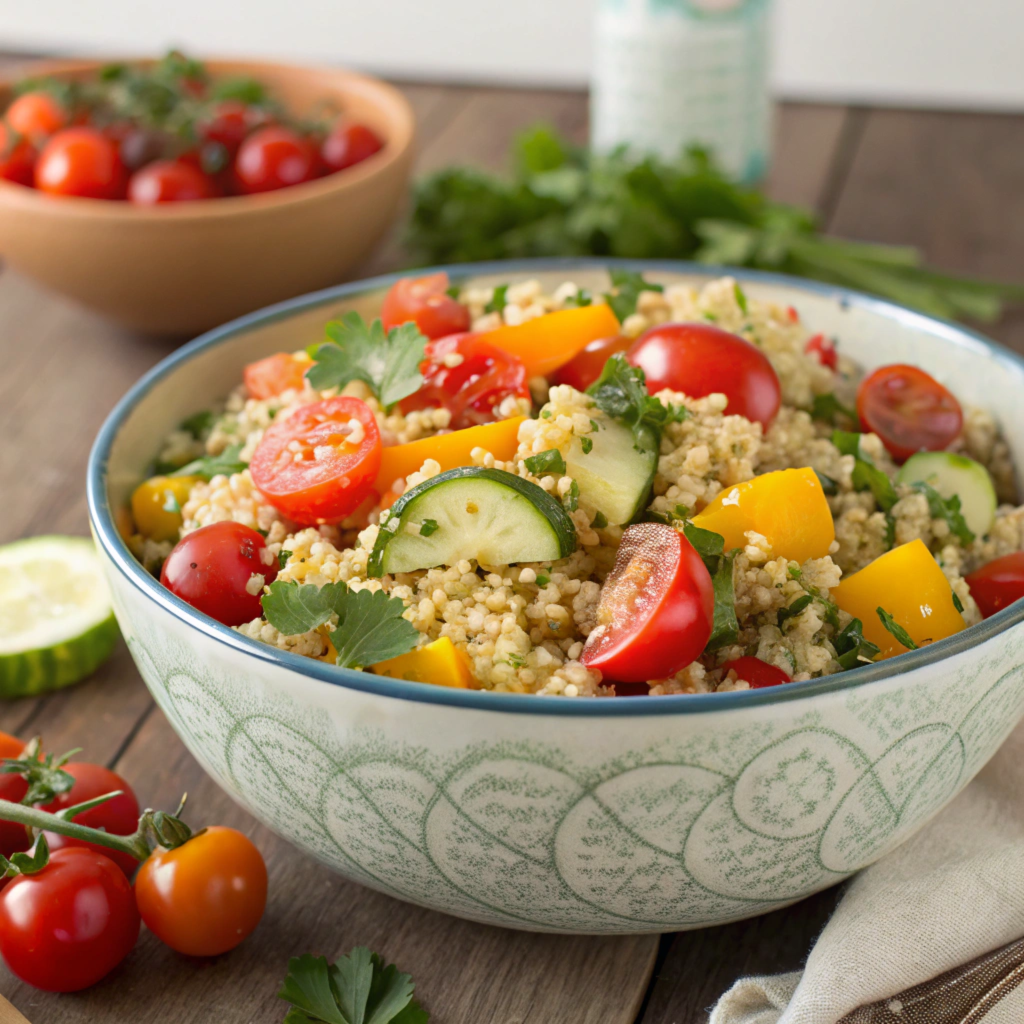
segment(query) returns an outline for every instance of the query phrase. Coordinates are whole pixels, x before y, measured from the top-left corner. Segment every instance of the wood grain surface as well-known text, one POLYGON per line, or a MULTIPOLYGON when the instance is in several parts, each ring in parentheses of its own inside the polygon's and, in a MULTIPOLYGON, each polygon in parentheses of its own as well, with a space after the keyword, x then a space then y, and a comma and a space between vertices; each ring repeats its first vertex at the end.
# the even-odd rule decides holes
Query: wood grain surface
MULTIPOLYGON (((113 766, 132 782, 144 804, 171 808, 187 789, 190 822, 234 824, 252 836, 267 858, 272 888, 266 918, 253 937, 231 955, 203 962, 178 957, 145 932, 132 956, 104 982, 80 996, 52 996, 27 988, 0 968, 0 990, 34 1024, 145 1021, 149 1024, 262 1024, 281 1020, 285 1006, 275 998, 289 956, 315 951, 332 957, 362 943, 411 972, 435 1024, 693 1024, 706 1020, 706 1008, 741 973, 798 968, 836 901, 835 890, 753 922, 675 936, 610 938, 537 936, 475 925, 417 908, 346 882, 259 826, 209 781, 155 708, 124 647, 92 679, 65 693, 0 705, 0 728, 27 737, 41 733, 49 751, 84 746, 87 758, 113 766)), ((779 110, 777 160, 768 186, 775 196, 816 208, 827 228, 856 237, 923 245, 932 259, 957 270, 1012 277, 1024 266, 1024 124, 1018 119, 860 110, 794 105, 779 110)), ((4 497, 0 542, 48 532, 85 534, 84 469, 89 446, 107 411, 140 374, 171 351, 171 344, 124 333, 9 272, 0 271, 0 490, 4 497)), ((406 85, 420 124, 420 170, 460 161, 500 169, 515 131, 541 119, 583 142, 587 126, 586 97, 576 93, 406 85)), ((365 269, 372 274, 403 264, 397 231, 365 269)), ((1024 318, 1009 318, 996 335, 1024 349, 1024 318)))

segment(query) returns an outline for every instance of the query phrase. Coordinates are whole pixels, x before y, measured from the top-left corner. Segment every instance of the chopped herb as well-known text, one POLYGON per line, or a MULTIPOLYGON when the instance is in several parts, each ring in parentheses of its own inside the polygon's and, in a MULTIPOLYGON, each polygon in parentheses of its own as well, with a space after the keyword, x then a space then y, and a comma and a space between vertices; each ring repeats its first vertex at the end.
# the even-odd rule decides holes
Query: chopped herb
POLYGON ((645 291, 664 292, 664 287, 659 284, 647 282, 640 273, 613 268, 609 273, 614 291, 604 296, 620 324, 629 316, 636 312, 638 296, 645 291))
POLYGON ((485 313, 502 313, 507 304, 506 296, 510 286, 506 283, 498 286, 493 289, 492 297, 484 307, 485 313))
POLYGON ((520 668, 524 666, 526 662, 525 657, 517 653, 511 653, 506 656, 507 663, 516 668, 520 668))
POLYGON ((230 476, 244 471, 248 465, 239 458, 243 445, 237 444, 228 446, 220 453, 214 456, 205 456, 188 463, 175 471, 172 476, 197 476, 209 480, 218 475, 230 476))
POLYGON ((549 419, 552 415, 551 411, 547 409, 543 409, 540 414, 541 418, 549 419))
POLYGON ((524 460, 526 468, 534 475, 538 477, 547 474, 563 475, 566 471, 566 465, 561 452, 553 448, 541 452, 524 460))
POLYGON ((802 576, 802 569, 794 563, 790 563, 787 568, 787 574, 790 579, 799 580, 802 576))
POLYGON ((409 652, 417 646, 421 633, 403 617, 406 605, 400 598, 391 598, 382 591, 354 591, 341 581, 322 585, 275 581, 261 599, 266 620, 284 635, 297 635, 330 623, 336 615, 339 623, 329 634, 337 653, 337 665, 348 668, 362 668, 409 652))
POLYGON ((461 290, 460 286, 452 284, 445 290, 445 294, 449 297, 458 301, 461 294, 461 290))
POLYGON ((712 577, 714 596, 714 612, 712 633, 705 648, 706 651, 714 651, 735 642, 739 634, 739 627, 735 611, 735 604, 733 578, 733 565, 738 549, 720 558, 717 570, 712 577))
POLYGON ((832 442, 842 454, 855 456, 855 464, 851 479, 854 489, 859 491, 870 490, 882 511, 888 512, 899 499, 894 486, 887 474, 876 466, 870 456, 861 450, 861 440, 864 434, 835 430, 832 435, 832 442))
POLYGON ((278 554, 278 559, 279 569, 283 570, 287 564, 288 560, 292 556, 293 552, 286 549, 281 549, 278 554))
POLYGON ((785 621, 798 615, 813 602, 814 596, 808 592, 799 597, 789 605, 779 610, 777 614, 777 622, 780 629, 785 621))
POLYGON ((174 514, 174 513, 181 514, 181 509, 180 504, 172 491, 168 490, 165 493, 165 501, 162 507, 163 511, 174 514))
POLYGON ((747 298, 739 283, 734 283, 734 297, 743 315, 747 316, 749 311, 747 298))
POLYGON ((887 551, 895 545, 895 535, 896 523, 895 519, 890 513, 885 512, 885 528, 884 539, 887 551))
POLYGON ((209 410, 203 410, 183 420, 180 425, 180 429, 184 430, 190 433, 197 439, 199 439, 208 433, 212 428, 215 418, 213 412, 209 410))
POLYGON ((714 574, 718 567, 718 560, 723 555, 724 547, 724 538, 717 533, 697 527, 688 521, 683 528, 684 535, 703 560, 711 573, 714 574))
POLYGON ((705 312, 701 314, 704 320, 713 323, 717 323, 718 319, 717 315, 711 312, 705 312))
POLYGON ((353 380, 362 380, 387 409, 422 387, 423 377, 420 371, 427 339, 412 321, 386 331, 378 317, 369 326, 357 312, 349 312, 340 319, 328 323, 326 330, 329 341, 315 346, 311 354, 315 364, 305 373, 310 385, 319 390, 343 386, 353 380))
POLYGON ((570 512, 574 512, 578 509, 579 501, 579 488, 576 480, 572 480, 569 490, 563 495, 562 502, 565 509, 570 512))
POLYGON ((893 616, 882 607, 878 607, 876 611, 883 625, 890 634, 903 646, 909 650, 913 650, 918 649, 918 645, 910 636, 904 628, 897 623, 893 616))
POLYGON ((827 475, 815 470, 815 473, 825 495, 830 496, 835 496, 838 492, 838 482, 827 475))
POLYGON ((621 353, 616 353, 608 359, 600 377, 587 391, 601 410, 611 417, 619 420, 632 429, 636 447, 640 450, 656 449, 663 428, 667 422, 680 422, 688 418, 690 412, 683 406, 666 406, 648 393, 643 369, 629 365, 621 353))
POLYGON ((420 524, 420 535, 424 537, 428 537, 434 533, 439 529, 439 524, 434 520, 426 517, 420 524))
POLYGON ((962 614, 964 611, 964 607, 960 599, 954 590, 952 593, 952 598, 955 609, 962 614))
POLYGON ((600 425, 595 419, 590 419, 590 424, 592 432, 597 433, 600 429, 600 425))
POLYGON ((861 620, 855 618, 834 637, 833 646, 837 654, 837 660, 844 670, 852 668, 859 664, 872 661, 880 651, 877 645, 863 637, 861 620))
POLYGON ((593 440, 588 436, 582 436, 580 440, 581 447, 583 454, 589 454, 593 448, 593 440))
POLYGON ((951 532, 966 546, 974 541, 975 535, 968 527, 961 511, 961 504, 959 495, 954 495, 948 499, 944 499, 931 485, 924 481, 918 481, 909 485, 915 490, 925 495, 928 503, 929 515, 934 519, 942 519, 947 523, 951 532))
POLYGON ((550 577, 546 575, 541 574, 536 577, 536 582, 538 586, 543 587, 547 586, 550 581, 550 577))
POLYGON ((835 393, 831 393, 814 395, 812 403, 811 415, 813 419, 823 421, 835 426, 838 416, 849 421, 859 428, 860 424, 856 411, 840 402, 835 393))
POLYGON ((570 296, 566 299, 564 304, 568 307, 584 307, 592 304, 592 296, 589 290, 580 287, 574 295, 570 296))
POLYGON ((591 523, 591 527, 594 529, 602 529, 608 527, 608 520, 604 513, 597 511, 591 523))

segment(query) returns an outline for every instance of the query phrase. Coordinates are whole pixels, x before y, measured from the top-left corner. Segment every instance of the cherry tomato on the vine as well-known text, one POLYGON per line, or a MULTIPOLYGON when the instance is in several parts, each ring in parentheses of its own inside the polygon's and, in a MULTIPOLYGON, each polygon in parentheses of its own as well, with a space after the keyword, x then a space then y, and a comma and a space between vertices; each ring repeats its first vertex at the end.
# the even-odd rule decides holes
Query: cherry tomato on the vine
POLYGON ((40 152, 35 168, 35 185, 39 190, 53 195, 74 196, 109 200, 123 198, 126 180, 125 170, 120 157, 117 145, 97 129, 88 127, 75 127, 62 130, 50 137, 40 152))
POLYGON ((256 193, 274 190, 306 182, 318 177, 319 155, 316 147, 312 141, 285 127, 269 126, 257 130, 243 141, 235 158, 234 171, 239 190, 245 193, 256 193))
POLYGON ((1014 552, 987 563, 965 577, 971 593, 984 617, 989 617, 1024 596, 1024 552, 1014 552))
POLYGON ((557 384, 567 384, 580 391, 584 391, 599 378, 608 359, 614 354, 626 351, 632 345, 633 339, 620 335, 615 335, 597 340, 590 343, 570 361, 555 372, 553 382, 557 384))
POLYGON ((192 201, 212 198, 217 195, 217 190, 211 179, 195 166, 175 160, 162 160, 145 165, 131 176, 128 186, 128 199, 137 205, 153 205, 166 203, 192 201))
POLYGON ((0 953, 14 975, 36 988, 57 992, 79 991, 94 984, 116 967, 134 947, 139 932, 140 917, 130 884, 113 861, 87 848, 61 848, 51 855, 49 863, 39 873, 15 877, 0 894, 0 953))
POLYGON ((234 948, 256 928, 264 912, 267 892, 267 872, 262 856, 252 842, 242 833, 227 827, 209 827, 197 833, 183 845, 170 850, 157 848, 139 869, 134 885, 139 912, 147 926, 161 941, 181 953, 194 956, 215 956, 234 948))
POLYGON ((644 371, 649 392, 653 394, 667 388, 697 399, 715 393, 724 393, 729 401, 725 413, 741 415, 768 428, 781 405, 781 390, 778 378, 769 360, 759 348, 740 337, 708 324, 694 323, 675 323, 653 327, 637 338, 627 353, 627 360, 644 371))
POLYGON ((321 147, 321 156, 325 165, 332 170, 337 171, 358 164, 376 153, 383 147, 383 142, 373 130, 364 124, 352 122, 344 122, 337 125, 325 139, 321 147))
POLYGON ((10 131, 0 120, 0 178, 30 187, 33 186, 36 157, 36 151, 27 138, 20 137, 10 131))
POLYGON ((265 540, 257 531, 243 524, 223 520, 195 530, 180 540, 163 564, 160 580, 175 595, 226 626, 241 625, 260 617, 262 587, 277 578, 277 559, 267 557, 265 540), (264 581, 254 580, 255 575, 262 577, 264 581))
POLYGON ((821 364, 834 371, 838 369, 838 354, 833 342, 823 334, 817 334, 808 340, 804 350, 806 354, 815 356, 821 364))
POLYGON ((963 417, 960 404, 952 393, 922 369, 911 365, 895 364, 878 368, 861 381, 857 395, 857 414, 865 430, 877 434, 896 461, 904 461, 917 451, 939 451, 945 449, 961 432, 963 417))
POLYGON ((437 339, 468 330, 471 324, 471 320, 468 308, 446 293, 450 283, 447 273, 440 272, 420 278, 401 278, 390 288, 383 301, 381 315, 385 331, 412 320, 424 335, 431 339, 437 339))
MULTIPOLYGON (((14 822, 0 820, 0 854, 9 858, 12 853, 28 850, 31 844, 31 839, 25 826, 14 822)), ((17 774, 1 773, 0 778, 0 799, 19 804, 27 793, 28 785, 24 778, 17 774)), ((25 744, 20 740, 5 733, 0 733, 0 760, 20 759, 24 756, 25 744)))
POLYGON ((727 662, 721 666, 725 675, 730 670, 735 671, 738 678, 749 683, 751 689, 764 688, 791 682, 791 677, 784 671, 754 656, 744 656, 727 662))
POLYGON ((63 128, 68 122, 67 112, 51 93, 43 91, 36 91, 23 94, 13 101, 5 113, 5 119, 13 131, 34 141, 42 140, 63 128))

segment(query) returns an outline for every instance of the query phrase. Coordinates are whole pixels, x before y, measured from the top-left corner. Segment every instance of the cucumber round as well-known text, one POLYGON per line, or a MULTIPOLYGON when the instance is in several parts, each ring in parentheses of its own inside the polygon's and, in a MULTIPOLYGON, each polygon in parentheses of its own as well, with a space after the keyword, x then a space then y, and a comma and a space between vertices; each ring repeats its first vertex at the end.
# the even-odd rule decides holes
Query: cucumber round
POLYGON ((111 655, 118 633, 101 565, 91 540, 84 538, 45 536, 0 546, 0 697, 9 698, 33 695, 70 685, 91 673, 111 655))
POLYGON ((920 452, 910 457, 901 468, 897 476, 897 482, 911 484, 925 481, 943 498, 947 500, 955 495, 960 499, 961 512, 970 531, 978 538, 987 534, 993 525, 997 504, 997 497, 992 479, 986 468, 969 457, 947 452, 920 452))
POLYGON ((502 470, 466 466, 442 473, 409 490, 394 503, 382 524, 367 567, 371 577, 455 564, 464 559, 492 567, 519 562, 552 561, 568 556, 576 549, 577 535, 571 519, 560 503, 536 484, 502 470))

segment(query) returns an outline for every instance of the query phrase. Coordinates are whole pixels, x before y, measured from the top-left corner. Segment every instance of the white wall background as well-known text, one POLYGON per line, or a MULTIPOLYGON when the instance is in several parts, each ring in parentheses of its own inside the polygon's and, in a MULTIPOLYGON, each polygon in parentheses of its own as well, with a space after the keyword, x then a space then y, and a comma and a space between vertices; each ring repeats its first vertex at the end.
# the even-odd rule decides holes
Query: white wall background
MULTIPOLYGON (((590 20, 595 0, 284 0, 91 0, 0 0, 0 48, 50 52, 126 54, 160 51, 172 43, 205 54, 260 56, 342 63, 398 78, 580 86, 587 81, 591 39, 590 20)), ((1024 110, 1024 0, 777 0, 774 72, 776 91, 782 97, 948 107, 1024 110)))

